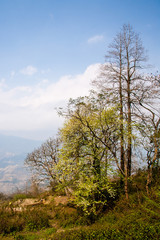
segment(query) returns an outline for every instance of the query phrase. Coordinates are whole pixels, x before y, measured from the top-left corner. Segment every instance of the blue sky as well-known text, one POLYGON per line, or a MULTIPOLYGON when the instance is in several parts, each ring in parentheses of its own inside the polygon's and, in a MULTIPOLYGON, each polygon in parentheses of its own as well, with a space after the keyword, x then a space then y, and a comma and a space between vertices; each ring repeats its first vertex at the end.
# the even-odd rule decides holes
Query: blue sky
POLYGON ((0 110, 1 114, 0 121, 0 133, 25 137, 35 139, 46 139, 56 133, 57 129, 62 123, 62 119, 59 119, 54 108, 63 105, 69 97, 76 97, 87 93, 90 87, 89 82, 96 76, 99 63, 104 63, 104 57, 107 51, 107 47, 114 37, 120 30, 123 24, 130 23, 133 27, 135 31, 139 33, 145 47, 148 52, 149 62, 154 67, 148 70, 153 72, 160 69, 160 0, 64 0, 0 0, 0 110))

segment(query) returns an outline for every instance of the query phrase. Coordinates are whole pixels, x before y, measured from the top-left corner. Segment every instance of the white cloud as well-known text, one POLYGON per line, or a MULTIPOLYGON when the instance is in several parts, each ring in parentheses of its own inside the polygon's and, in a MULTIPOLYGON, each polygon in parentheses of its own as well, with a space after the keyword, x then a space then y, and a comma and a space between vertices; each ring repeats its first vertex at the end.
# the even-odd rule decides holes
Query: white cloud
POLYGON ((29 75, 30 76, 36 73, 37 72, 37 68, 34 67, 30 65, 25 68, 21 70, 20 71, 21 74, 25 75, 29 75))
POLYGON ((97 35, 95 36, 94 36, 90 38, 89 38, 87 42, 90 44, 99 42, 103 40, 104 38, 104 36, 102 35, 97 35))
POLYGON ((9 133, 14 132, 14 134, 23 137, 29 137, 35 139, 45 139, 50 136, 62 125, 63 119, 59 118, 55 109, 57 107, 62 107, 68 102, 69 98, 75 98, 79 96, 83 96, 88 94, 91 87, 90 84, 91 80, 95 79, 98 73, 100 68, 100 64, 95 64, 89 66, 84 73, 78 75, 72 76, 64 76, 59 79, 59 81, 52 83, 45 79, 40 82, 40 83, 33 86, 21 86, 13 88, 9 90, 5 90, 2 88, 0 88, 0 110, 1 114, 0 123, 0 131, 9 133))

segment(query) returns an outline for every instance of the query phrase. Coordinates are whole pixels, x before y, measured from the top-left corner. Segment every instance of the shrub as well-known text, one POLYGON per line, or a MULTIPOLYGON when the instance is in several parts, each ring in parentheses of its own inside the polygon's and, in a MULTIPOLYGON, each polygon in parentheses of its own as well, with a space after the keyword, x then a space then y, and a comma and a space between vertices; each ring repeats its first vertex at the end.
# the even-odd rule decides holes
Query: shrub
POLYGON ((15 201, 19 200, 20 199, 25 199, 30 197, 30 195, 23 193, 16 193, 18 194, 14 194, 13 199, 15 201))
POLYGON ((34 230, 38 230, 44 228, 49 227, 49 217, 47 213, 43 210, 39 209, 35 209, 31 210, 28 210, 26 211, 24 216, 25 220, 26 226, 27 229, 32 231, 34 230))
POLYGON ((21 231, 24 227, 25 223, 24 224, 24 219, 20 216, 22 215, 17 214, 15 215, 11 213, 4 210, 1 210, 0 213, 0 233, 3 234, 7 234, 9 233, 21 231))
POLYGON ((96 176, 90 177, 85 176, 83 180, 84 181, 79 181, 78 184, 77 188, 74 192, 74 202, 77 206, 77 207, 83 211, 85 215, 89 217, 93 223, 97 216, 101 213, 104 208, 112 206, 116 195, 116 192, 112 185, 104 178, 98 179, 96 176))

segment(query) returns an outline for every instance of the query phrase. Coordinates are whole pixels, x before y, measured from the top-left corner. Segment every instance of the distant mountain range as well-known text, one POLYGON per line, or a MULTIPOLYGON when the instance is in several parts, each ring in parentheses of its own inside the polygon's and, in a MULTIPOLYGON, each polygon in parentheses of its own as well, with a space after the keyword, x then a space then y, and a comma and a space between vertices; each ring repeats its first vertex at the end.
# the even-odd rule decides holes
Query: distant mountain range
POLYGON ((24 166, 24 161, 28 153, 32 152, 35 148, 39 147, 42 143, 42 141, 30 140, 18 137, 0 135, 0 192, 7 193, 12 193, 16 191, 18 189, 20 189, 25 186, 29 175, 26 168, 24 166))

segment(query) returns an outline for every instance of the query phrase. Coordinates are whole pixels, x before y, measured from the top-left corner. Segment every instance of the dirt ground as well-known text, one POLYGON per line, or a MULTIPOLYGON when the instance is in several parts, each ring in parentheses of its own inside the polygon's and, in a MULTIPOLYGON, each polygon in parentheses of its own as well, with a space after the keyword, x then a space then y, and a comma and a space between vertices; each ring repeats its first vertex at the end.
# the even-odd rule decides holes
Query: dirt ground
POLYGON ((68 205, 67 204, 69 200, 70 199, 66 196, 58 196, 54 197, 52 196, 48 196, 48 197, 40 199, 36 198, 29 198, 21 200, 16 201, 12 206, 14 209, 14 210, 19 211, 23 211, 21 210, 29 206, 33 206, 40 205, 45 204, 43 205, 48 205, 53 201, 56 207, 57 206, 60 204, 64 205, 68 205))

